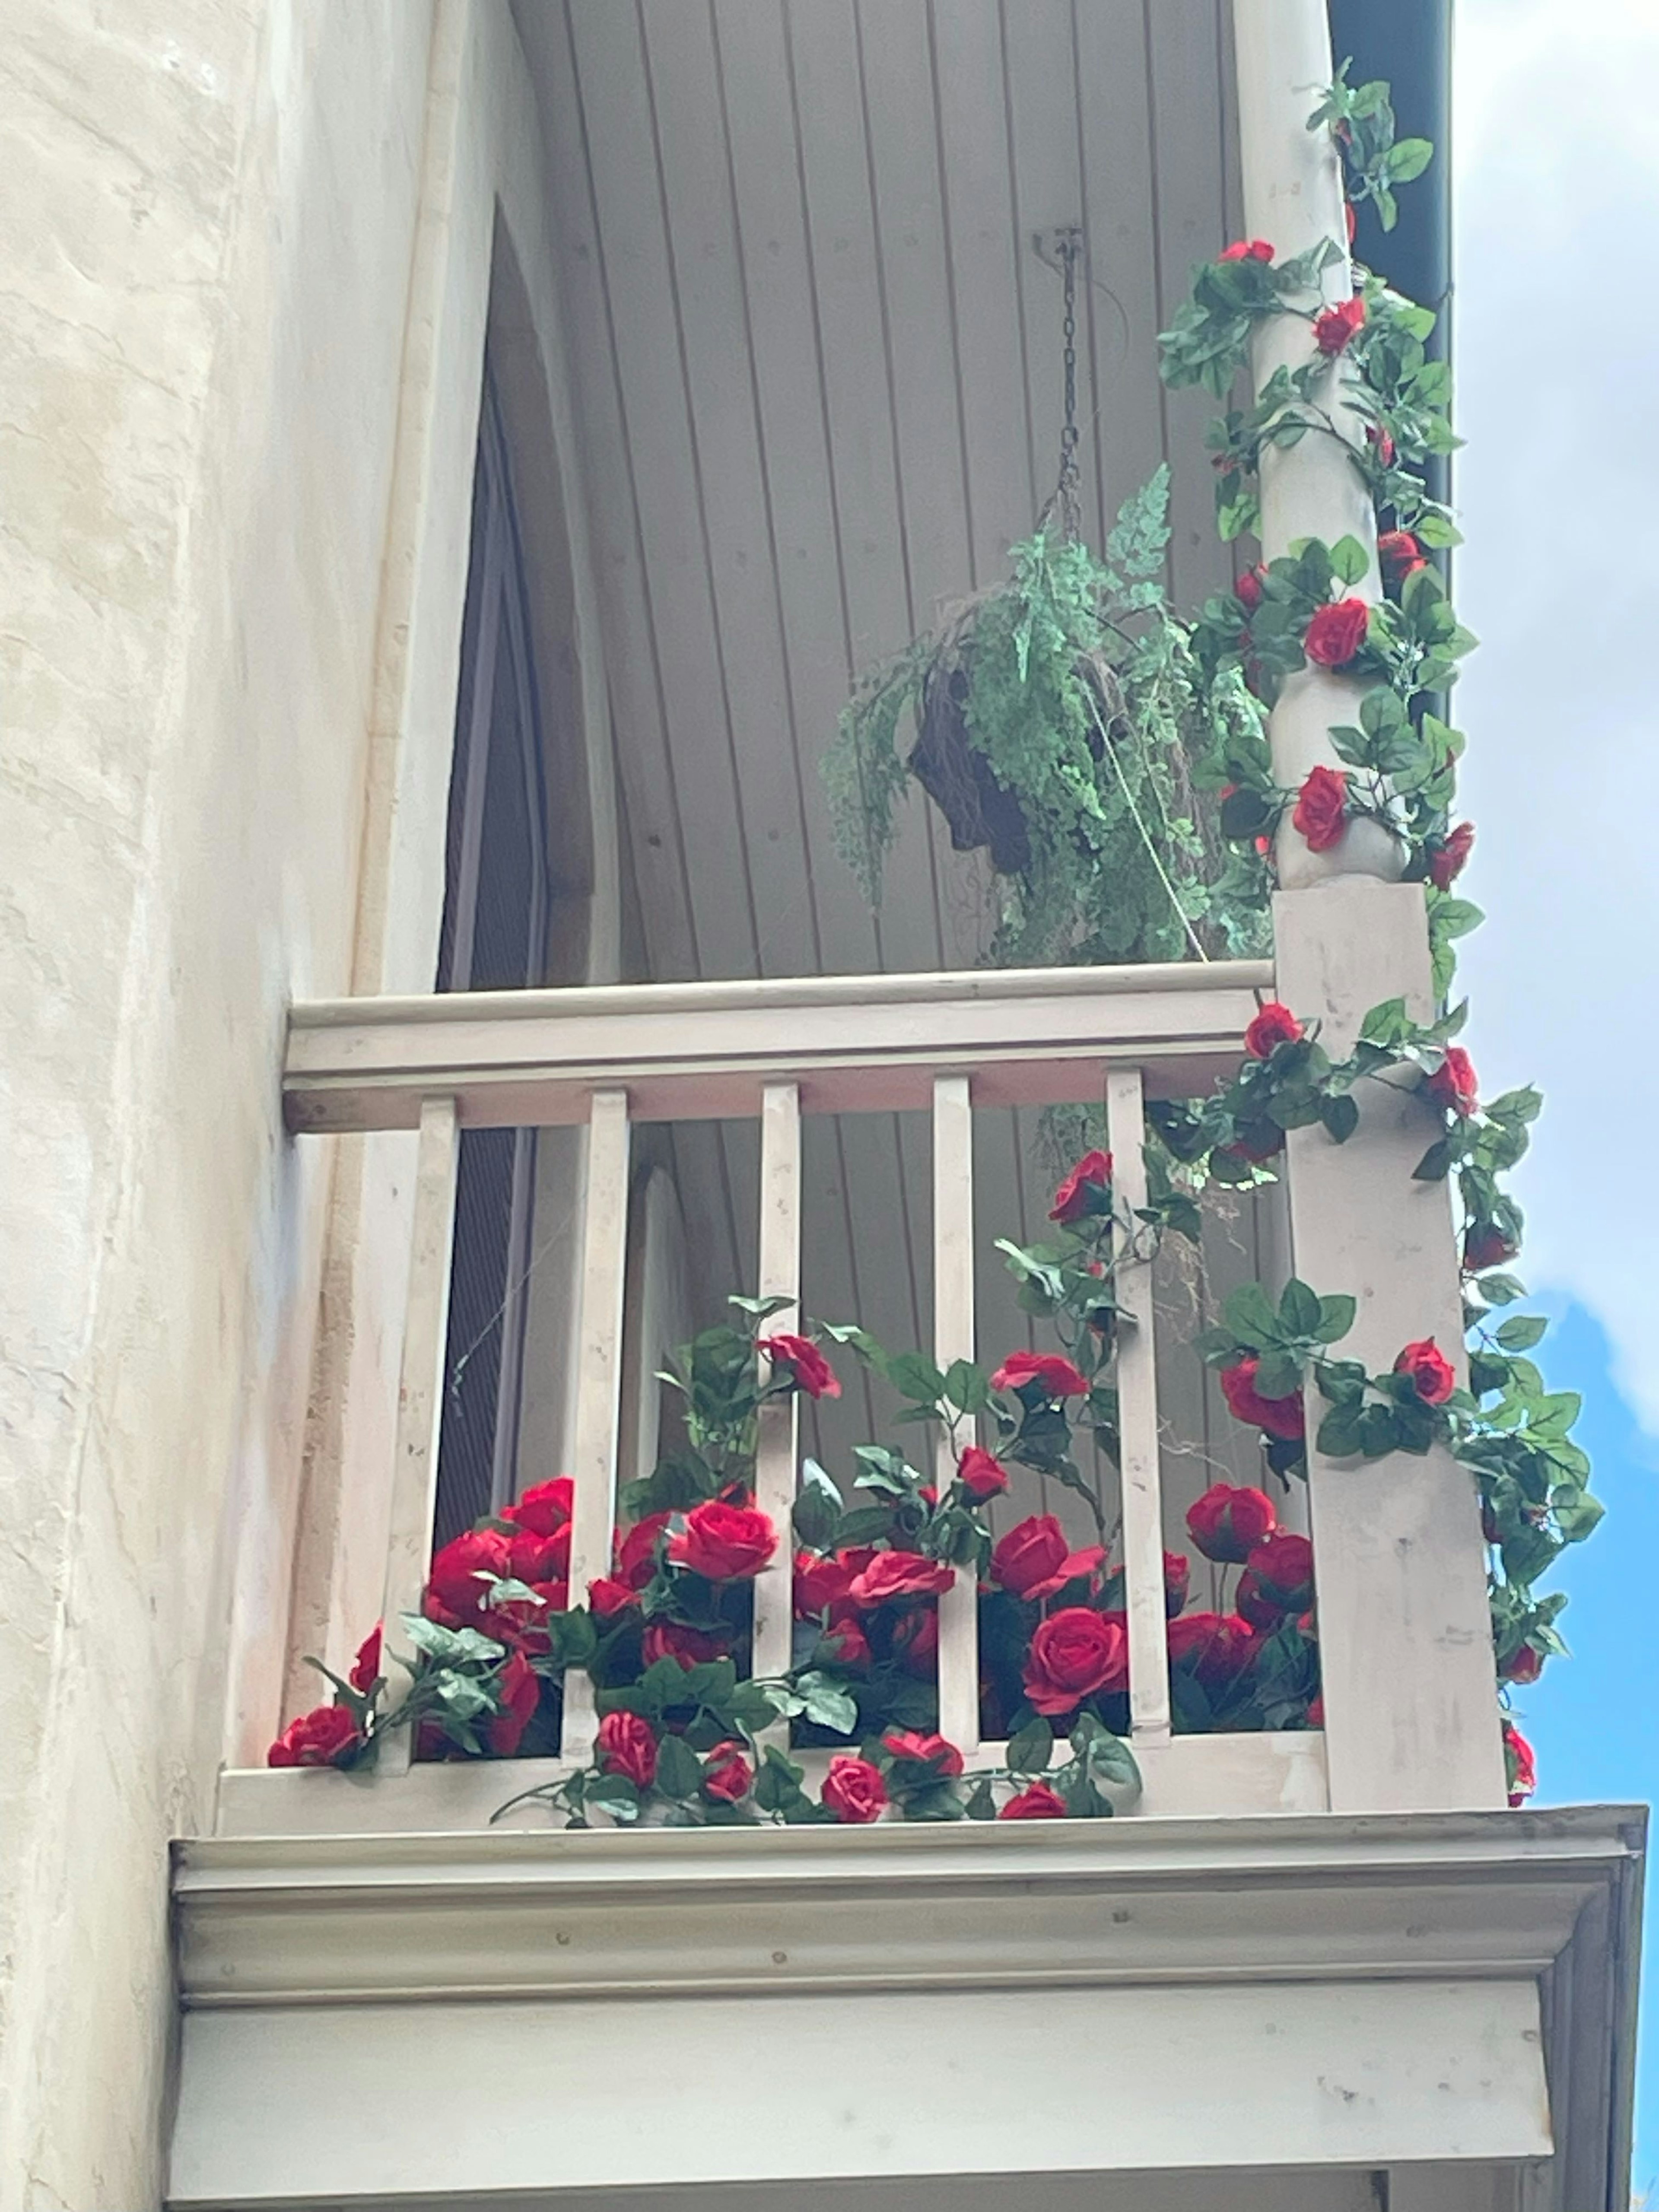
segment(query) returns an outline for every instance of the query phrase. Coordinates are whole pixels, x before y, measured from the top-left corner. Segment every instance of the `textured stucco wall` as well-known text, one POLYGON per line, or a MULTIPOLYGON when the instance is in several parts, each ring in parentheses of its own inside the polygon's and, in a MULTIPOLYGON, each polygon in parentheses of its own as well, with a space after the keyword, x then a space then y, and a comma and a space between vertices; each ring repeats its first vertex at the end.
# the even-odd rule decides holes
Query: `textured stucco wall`
POLYGON ((283 1606, 315 1322, 326 1161, 283 1139, 276 1080, 287 1000, 349 988, 367 740, 431 41, 428 0, 0 0, 0 2205, 131 2212, 156 2200, 172 2008, 166 1916, 167 1838, 206 1824, 225 1730, 234 1581, 249 1577, 243 1613, 283 1606))

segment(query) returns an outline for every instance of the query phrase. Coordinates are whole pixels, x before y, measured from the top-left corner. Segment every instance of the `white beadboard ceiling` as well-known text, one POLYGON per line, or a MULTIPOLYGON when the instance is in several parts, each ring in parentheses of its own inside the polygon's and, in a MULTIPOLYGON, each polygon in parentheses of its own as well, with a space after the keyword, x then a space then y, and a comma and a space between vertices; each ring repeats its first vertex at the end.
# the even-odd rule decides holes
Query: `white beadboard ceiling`
MULTIPOLYGON (((1060 281, 1032 249, 1034 234, 1080 223, 1087 257, 1078 331, 1082 488, 1091 535, 1164 457, 1175 465, 1170 581, 1178 603, 1194 604, 1228 573, 1212 533, 1201 398, 1162 391, 1153 339, 1185 289, 1189 268, 1237 228, 1227 0, 516 0, 546 133, 631 867, 650 975, 663 980, 972 965, 982 938, 983 879, 919 801, 910 808, 875 917, 834 851, 817 764, 857 673, 929 623, 938 605, 996 578, 1053 486, 1061 379, 1060 281)), ((850 1117, 809 1128, 805 1292, 811 1310, 859 1316, 896 1344, 928 1340, 927 1131, 903 1117, 850 1117)), ((677 1165, 697 1268, 714 1292, 751 1279, 757 1159, 751 1130, 723 1125, 675 1132, 677 1165)), ((1027 1127, 986 1115, 978 1170, 983 1233, 1040 1233, 1042 1182, 1027 1127)), ((979 1316, 988 1352, 1025 1337, 999 1267, 986 1270, 979 1316)), ((832 1454, 877 1411, 857 1395, 816 1434, 832 1454)))

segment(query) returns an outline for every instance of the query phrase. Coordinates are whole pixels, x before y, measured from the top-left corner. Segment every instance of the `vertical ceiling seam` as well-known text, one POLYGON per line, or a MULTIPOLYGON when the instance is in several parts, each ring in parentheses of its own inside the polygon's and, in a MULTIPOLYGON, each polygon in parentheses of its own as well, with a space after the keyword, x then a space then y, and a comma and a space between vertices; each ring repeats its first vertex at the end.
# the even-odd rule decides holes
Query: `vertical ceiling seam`
POLYGON ((1016 164, 1012 79, 1009 60, 1006 0, 998 0, 998 18, 1004 112, 1006 161, 1007 167, 1012 246, 1012 269, 1024 404, 1027 458, 1030 514, 1034 523, 1039 496, 1036 449, 1036 435, 1023 258, 1025 247, 1016 164))
POLYGON ((1100 357, 1090 209, 1091 198, 1083 101, 1081 51, 1077 0, 1070 0, 1070 25, 1082 248, 1081 261, 1090 357, 1091 428, 1094 449, 1097 543, 1103 546, 1109 526, 1104 436, 1101 428, 1105 403, 1103 388, 1104 378, 1100 357))
MULTIPOLYGON (((1142 0, 1142 27, 1143 73, 1147 106, 1151 212, 1156 319, 1161 328, 1166 321, 1164 295, 1165 276, 1159 184, 1159 143, 1151 16, 1152 0, 1142 0)), ((1160 374, 1158 383, 1162 459, 1167 465, 1170 459, 1170 430, 1167 388, 1160 374)), ((1175 590, 1172 539, 1165 547, 1164 565, 1165 592, 1173 599, 1175 590)))
POLYGON ((966 535, 964 571, 971 586, 976 580, 975 574, 973 499, 955 262, 955 251, 939 64, 934 0, 927 0, 927 27, 951 349, 966 535))

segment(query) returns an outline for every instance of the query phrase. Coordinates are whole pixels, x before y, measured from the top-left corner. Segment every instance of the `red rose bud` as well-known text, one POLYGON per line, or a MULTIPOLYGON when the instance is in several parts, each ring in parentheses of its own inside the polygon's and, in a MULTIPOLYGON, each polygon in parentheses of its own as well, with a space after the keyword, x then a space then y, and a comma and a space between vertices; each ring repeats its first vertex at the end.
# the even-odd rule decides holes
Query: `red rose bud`
POLYGON ((818 1657, 824 1662, 854 1672, 867 1672, 873 1660, 865 1632, 854 1619, 848 1619, 831 1624, 825 1631, 818 1648, 818 1657))
POLYGON ((1237 1615, 1222 1616, 1212 1612, 1187 1614, 1168 1625, 1168 1649, 1171 1663, 1184 1665, 1206 1687, 1222 1688, 1246 1670, 1255 1655, 1255 1635, 1249 1624, 1237 1615))
POLYGON ((1235 580, 1234 591, 1236 596, 1249 612, 1253 613, 1260 605, 1262 597, 1263 570, 1260 564, 1240 574, 1235 580))
POLYGON ((835 1398, 841 1395, 841 1384, 819 1347, 812 1340, 796 1334, 781 1334, 757 1340, 757 1350, 767 1355, 774 1368, 790 1373, 798 1389, 814 1400, 825 1397, 835 1398))
POLYGON ((1188 1595, 1190 1578, 1190 1562, 1186 1555, 1166 1551, 1164 1554, 1164 1580, 1166 1617, 1174 1618, 1183 1610, 1188 1595))
POLYGON ((1466 865, 1472 851, 1475 833, 1472 823, 1465 821, 1453 828, 1429 856, 1429 878, 1438 890, 1447 890, 1466 865))
POLYGON ((1315 342, 1322 355, 1332 359, 1342 354, 1366 320, 1364 298, 1357 295, 1321 313, 1313 322, 1315 342))
POLYGON ((1423 1085, 1425 1094, 1436 1103, 1460 1117, 1467 1118, 1475 1113, 1479 1097, 1478 1079, 1467 1051, 1455 1044, 1446 1047, 1442 1066, 1423 1085))
POLYGON ((1111 1155, 1093 1150, 1079 1160, 1055 1191, 1048 1219, 1071 1226, 1092 1215, 1110 1214, 1111 1155))
POLYGON ((1055 1819, 1066 1817, 1066 1802, 1051 1786, 1041 1781, 1036 1781, 1006 1801, 999 1810, 996 1816, 998 1820, 1013 1820, 1055 1819))
POLYGON ((1533 1646, 1523 1644, 1498 1665, 1498 1678, 1504 1682, 1528 1686, 1539 1680, 1544 1663, 1544 1655, 1533 1646))
POLYGON ((1249 1550, 1247 1568, 1264 1593, 1283 1612, 1303 1613, 1311 1604, 1314 1592, 1312 1546, 1308 1537, 1285 1531, 1274 1531, 1249 1550))
POLYGON ((1310 1700, 1306 1711, 1305 1723, 1308 1728, 1314 1729, 1323 1729, 1326 1724, 1325 1711, 1322 1694, 1319 1694, 1310 1700))
POLYGON ((753 1771, 741 1743, 730 1739, 714 1747, 707 1755, 704 1764, 702 1787, 707 1796, 719 1802, 738 1803, 747 1793, 753 1781, 753 1771))
POLYGON ((939 1620, 935 1607, 915 1608, 899 1616, 894 1625, 891 1638, 892 1653, 908 1674, 926 1680, 935 1673, 939 1645, 939 1620))
POLYGON ((567 1522, 550 1535, 543 1536, 526 1530, 508 1540, 508 1571, 513 1577, 532 1585, 562 1577, 568 1574, 572 1542, 572 1527, 567 1522))
POLYGON ((1512 1808, 1519 1807, 1537 1788, 1535 1760, 1532 1747, 1513 1723, 1506 1719, 1502 1723, 1510 1805, 1512 1808))
POLYGON ((1396 451, 1395 441, 1389 433, 1376 424, 1368 424, 1365 434, 1367 441, 1374 447, 1384 468, 1391 468, 1395 462, 1396 451))
POLYGON ((1428 563, 1419 542, 1410 532, 1396 530, 1381 533, 1377 546, 1380 564, 1385 575, 1398 583, 1428 563))
POLYGON ((694 1508, 688 1513, 684 1529, 669 1539, 668 1559, 713 1582, 753 1578, 768 1564, 776 1549, 777 1535, 769 1516, 757 1510, 711 1500, 694 1508))
POLYGON ((1259 1060, 1267 1060, 1278 1044, 1297 1042, 1304 1034, 1303 1026, 1287 1006, 1275 1000, 1262 1005, 1246 1029, 1244 1042, 1247 1052, 1259 1060))
POLYGON ((1271 1501, 1260 1489, 1218 1483, 1206 1491, 1187 1512, 1187 1527, 1193 1541, 1205 1558, 1219 1564, 1243 1565, 1252 1549, 1276 1528, 1276 1515, 1271 1501))
POLYGON ((516 1753, 526 1730, 538 1709, 541 1680, 521 1650, 512 1650, 494 1686, 501 1710, 488 1722, 487 1734, 490 1749, 496 1756, 511 1757, 516 1753))
POLYGON ((1348 779, 1346 774, 1319 764, 1310 771, 1301 789, 1292 815, 1292 824, 1313 852, 1327 851, 1339 843, 1346 830, 1348 779))
POLYGON ((642 1636, 641 1654, 644 1664, 648 1667, 665 1657, 673 1657, 684 1669, 727 1656, 730 1647, 728 1638, 717 1632, 703 1631, 679 1622, 658 1618, 648 1623, 642 1636))
POLYGON ((267 1765, 274 1768, 332 1765, 363 1740, 349 1708, 342 1705, 323 1705, 295 1718, 268 1749, 267 1765))
POLYGON ((505 1507, 500 1517, 520 1526, 534 1535, 549 1539, 568 1524, 574 1508, 574 1484, 572 1477, 564 1474, 526 1491, 516 1502, 505 1507))
POLYGON ((931 1766, 940 1778, 951 1778, 962 1774, 963 1763, 963 1753, 939 1734, 894 1729, 884 1734, 881 1745, 897 1760, 931 1766))
POLYGON ((866 1824, 878 1819, 888 1802, 884 1782, 879 1769, 867 1760, 849 1754, 832 1756, 822 1791, 822 1800, 843 1824, 866 1824))
POLYGON ((1443 1404, 1455 1388, 1455 1374, 1450 1364, 1439 1351, 1433 1339, 1415 1341, 1406 1346, 1395 1362, 1395 1372, 1410 1376, 1419 1398, 1429 1406, 1443 1404))
POLYGON ((990 1380, 992 1389, 1014 1391, 1035 1387, 1050 1399, 1087 1395, 1090 1384, 1072 1363, 1060 1355, 1018 1352, 1008 1356, 990 1380))
POLYGON ((647 1516, 632 1526, 617 1546, 617 1575, 636 1590, 643 1589, 652 1577, 656 1564, 660 1538, 672 1517, 665 1511, 647 1516))
POLYGON ((1280 1397, 1265 1397, 1255 1388, 1260 1361, 1247 1357, 1223 1371, 1219 1379, 1223 1395, 1234 1418, 1285 1441, 1300 1437, 1305 1433, 1305 1416, 1300 1391, 1280 1397))
POLYGON ((1220 263, 1234 263, 1249 259, 1271 265, 1273 257, 1273 249, 1270 243, 1262 240, 1239 240, 1230 244, 1216 257, 1220 263))
POLYGON ((890 1550, 877 1553, 864 1570, 853 1578, 848 1593, 856 1605, 871 1607, 893 1599, 910 1595, 937 1595, 952 1587, 955 1570, 943 1562, 907 1551, 890 1550))
POLYGON ((1280 1626, 1285 1616, 1284 1608, 1269 1592, 1263 1589, 1255 1574, 1247 1569, 1240 1575, 1235 1601, 1237 1613, 1255 1629, 1270 1634, 1280 1626))
POLYGON ((1122 1624, 1086 1607, 1067 1607, 1041 1621, 1034 1632, 1023 1675, 1023 1687, 1034 1711, 1050 1717, 1073 1712, 1084 1698, 1103 1690, 1119 1690, 1127 1686, 1127 1638, 1122 1624))
POLYGON ((465 1626, 478 1626, 485 1610, 489 1583, 508 1577, 511 1571, 511 1540, 499 1530, 467 1531, 442 1547, 433 1559, 422 1606, 426 1616, 453 1630, 465 1626))
POLYGON ((1007 1471, 991 1453, 976 1445, 970 1445, 963 1451, 957 1463, 957 1479, 972 1498, 981 1502, 1006 1490, 1010 1480, 1007 1471))
POLYGON ((601 1577, 590 1581, 588 1594, 589 1608, 599 1619, 608 1619, 639 1603, 639 1592, 626 1582, 616 1577, 601 1577))
POLYGON ((794 1611, 798 1618, 820 1616, 836 1601, 845 1598, 854 1571, 848 1565, 844 1556, 825 1556, 799 1550, 794 1558, 794 1611))
POLYGON ((1462 1270, 1468 1274, 1477 1274, 1487 1269, 1501 1267, 1516 1256, 1518 1247, 1494 1225, 1489 1224, 1466 1231, 1463 1245, 1462 1270))
POLYGON ((1351 248, 1354 241, 1357 225, 1356 211, 1352 203, 1345 201, 1344 207, 1345 224, 1347 244, 1351 248))
POLYGON ((598 1759, 604 1771, 625 1778, 641 1789, 647 1788, 654 1779, 658 1760, 658 1738, 648 1723, 639 1716, 623 1710, 606 1714, 599 1723, 595 1741, 598 1759))
POLYGON ((1015 1595, 1034 1601, 1053 1595, 1067 1583, 1090 1574, 1104 1562, 1104 1547, 1097 1546, 1072 1553, 1058 1520, 1050 1514, 1030 1517, 1006 1533, 992 1551, 991 1571, 994 1581, 1015 1595))
POLYGON ((1304 637, 1304 648, 1309 661, 1330 669, 1340 669, 1349 665, 1366 640, 1370 611, 1364 600, 1352 596, 1316 608, 1304 637))
POLYGON ((382 1626, 378 1623, 359 1648, 348 1677, 350 1686, 365 1696, 371 1692, 380 1674, 382 1653, 382 1626))

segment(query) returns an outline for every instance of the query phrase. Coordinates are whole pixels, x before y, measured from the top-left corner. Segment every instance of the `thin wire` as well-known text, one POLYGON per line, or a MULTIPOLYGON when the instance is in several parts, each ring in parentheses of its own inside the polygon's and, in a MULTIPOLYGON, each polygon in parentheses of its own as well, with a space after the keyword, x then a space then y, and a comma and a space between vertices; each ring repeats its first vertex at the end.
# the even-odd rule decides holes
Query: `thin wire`
POLYGON ((1200 961, 1207 963, 1211 957, 1200 939, 1161 860, 1155 843, 1140 813, 1097 702, 1091 691, 1090 708, 1107 757, 1110 759, 1122 790, 1126 803, 1154 866, 1188 940, 1200 961))

